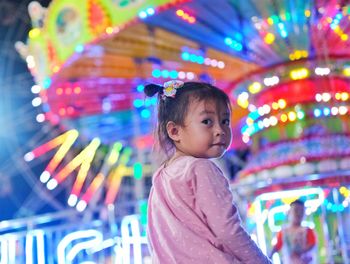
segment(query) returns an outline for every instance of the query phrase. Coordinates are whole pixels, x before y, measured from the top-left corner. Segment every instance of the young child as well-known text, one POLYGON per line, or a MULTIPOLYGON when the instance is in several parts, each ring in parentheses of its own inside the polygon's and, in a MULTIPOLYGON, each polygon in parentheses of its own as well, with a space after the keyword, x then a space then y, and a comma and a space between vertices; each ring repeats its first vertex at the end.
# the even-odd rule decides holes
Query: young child
POLYGON ((145 87, 145 93, 148 97, 158 93, 158 140, 160 146, 169 157, 155 173, 153 179, 153 186, 150 193, 148 208, 148 223, 147 232, 153 264, 194 264, 263 263, 270 263, 269 259, 264 255, 241 226, 241 221, 236 208, 232 203, 232 194, 229 188, 229 183, 220 170, 210 159, 222 157, 231 142, 230 118, 231 114, 229 98, 223 91, 209 84, 193 82, 171 81, 161 86, 152 84, 145 87))
POLYGON ((289 224, 280 231, 277 235, 277 242, 275 246, 274 246, 270 255, 271 257, 276 252, 282 249, 283 253, 283 264, 305 264, 312 263, 312 256, 311 252, 314 247, 316 243, 316 237, 314 232, 311 228, 300 226, 303 219, 305 209, 304 204, 301 200, 297 200, 291 203, 290 208, 288 215, 289 219, 289 224))

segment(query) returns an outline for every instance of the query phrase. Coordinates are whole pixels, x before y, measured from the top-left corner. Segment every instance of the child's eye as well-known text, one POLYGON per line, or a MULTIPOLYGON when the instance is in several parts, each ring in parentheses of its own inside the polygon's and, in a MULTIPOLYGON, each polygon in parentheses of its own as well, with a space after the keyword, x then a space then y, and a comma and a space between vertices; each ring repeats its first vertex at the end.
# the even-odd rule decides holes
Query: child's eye
POLYGON ((230 120, 228 119, 224 119, 222 122, 222 124, 227 125, 229 126, 230 124, 230 120))
POLYGON ((208 125, 212 124, 212 120, 210 119, 206 119, 202 121, 203 124, 208 125))

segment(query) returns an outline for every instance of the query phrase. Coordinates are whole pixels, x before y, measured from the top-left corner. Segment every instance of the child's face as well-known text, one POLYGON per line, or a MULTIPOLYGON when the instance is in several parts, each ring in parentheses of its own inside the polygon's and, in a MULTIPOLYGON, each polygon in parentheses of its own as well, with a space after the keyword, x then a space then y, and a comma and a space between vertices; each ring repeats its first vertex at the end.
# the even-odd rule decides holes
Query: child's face
POLYGON ((293 204, 290 209, 289 214, 289 218, 291 223, 296 226, 296 225, 300 225, 303 219, 304 215, 304 206, 300 204, 293 204))
POLYGON ((202 101, 194 100, 190 103, 183 127, 179 127, 179 140, 176 144, 178 149, 185 154, 200 158, 214 158, 221 157, 229 146, 231 142, 230 109, 225 105, 217 107, 217 104, 213 101, 202 101))

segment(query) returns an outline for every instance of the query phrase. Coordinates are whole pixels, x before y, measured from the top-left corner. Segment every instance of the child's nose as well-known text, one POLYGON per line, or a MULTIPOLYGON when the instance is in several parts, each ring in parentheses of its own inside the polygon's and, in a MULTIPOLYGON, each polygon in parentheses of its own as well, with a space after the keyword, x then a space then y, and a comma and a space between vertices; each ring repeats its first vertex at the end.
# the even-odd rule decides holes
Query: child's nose
POLYGON ((221 125, 217 125, 216 128, 216 135, 221 136, 221 135, 225 135, 225 131, 221 125))

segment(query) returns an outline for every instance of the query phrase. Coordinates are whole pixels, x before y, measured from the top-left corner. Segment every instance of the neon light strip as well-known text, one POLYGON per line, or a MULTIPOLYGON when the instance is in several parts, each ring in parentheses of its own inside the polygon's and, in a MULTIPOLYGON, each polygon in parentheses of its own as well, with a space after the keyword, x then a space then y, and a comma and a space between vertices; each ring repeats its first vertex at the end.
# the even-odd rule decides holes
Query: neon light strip
POLYGON ((93 158, 97 149, 100 144, 100 140, 95 138, 96 139, 93 139, 91 143, 82 151, 71 161, 59 172, 57 174, 54 178, 57 182, 58 183, 60 183, 72 172, 80 165, 82 165, 79 171, 79 174, 82 170, 81 174, 86 173, 90 166, 91 161, 93 158), (88 158, 88 161, 84 160, 88 158))
POLYGON ((89 170, 96 151, 100 144, 100 139, 96 138, 92 140, 92 141, 84 150, 82 153, 84 152, 84 153, 80 158, 81 167, 80 168, 76 179, 74 184, 72 188, 71 194, 75 195, 78 197, 80 194, 82 186, 86 178, 87 174, 89 170))
POLYGON ((113 204, 115 200, 117 194, 123 177, 127 175, 133 175, 133 167, 126 167, 126 165, 129 161, 130 157, 132 153, 132 149, 130 148, 125 148, 120 158, 120 163, 116 169, 110 174, 109 178, 111 178, 110 187, 106 195, 105 202, 105 204, 113 204))
POLYGON ((0 264, 7 264, 9 263, 8 258, 8 242, 4 237, 0 237, 0 246, 1 250, 0 259, 0 264))
POLYGON ((123 167, 120 166, 120 165, 111 173, 112 174, 108 177, 111 178, 110 187, 107 192, 105 200, 105 204, 113 204, 116 196, 119 190, 120 185, 123 177, 123 167))
POLYGON ((101 173, 101 172, 99 173, 98 173, 96 177, 95 177, 85 193, 81 199, 82 201, 83 199, 86 203, 90 203, 89 202, 98 189, 101 187, 104 181, 105 177, 106 176, 101 173))
POLYGON ((77 138, 79 134, 76 130, 71 130, 65 133, 64 141, 63 141, 61 146, 56 153, 50 162, 47 166, 45 170, 52 174, 59 164, 63 159, 77 138))
POLYGON ((71 247, 71 243, 72 241, 86 238, 93 238, 90 240, 94 241, 95 246, 96 244, 102 243, 102 235, 100 231, 90 229, 90 230, 77 231, 69 234, 64 237, 59 243, 57 247, 57 258, 58 264, 66 264, 70 262, 67 262, 68 256, 70 256, 70 258, 75 257, 76 253, 77 252, 69 253, 76 247, 71 247), (67 247, 69 249, 67 253, 66 252, 67 247))
POLYGON ((65 133, 38 147, 31 151, 34 155, 34 157, 38 157, 44 154, 62 144, 68 139, 70 139, 78 136, 78 131, 76 130, 70 130, 65 133))
POLYGON ((81 200, 85 201, 86 204, 88 204, 93 196, 99 189, 102 185, 111 167, 117 163, 119 159, 121 150, 123 146, 120 142, 116 142, 111 149, 106 159, 105 159, 100 171, 94 179, 90 185, 81 199, 81 200))

